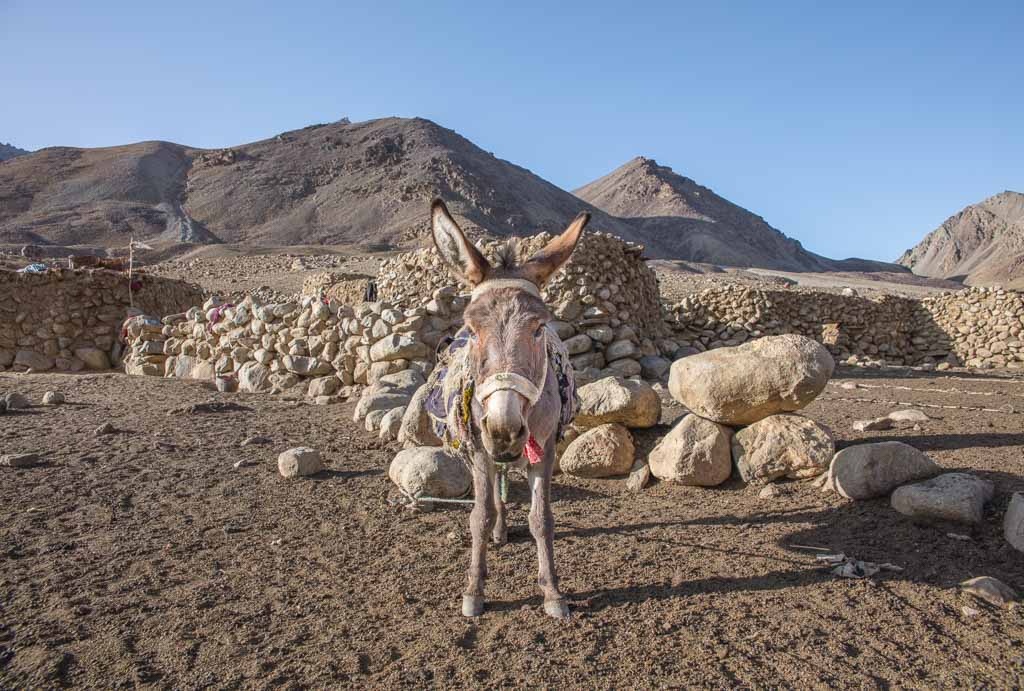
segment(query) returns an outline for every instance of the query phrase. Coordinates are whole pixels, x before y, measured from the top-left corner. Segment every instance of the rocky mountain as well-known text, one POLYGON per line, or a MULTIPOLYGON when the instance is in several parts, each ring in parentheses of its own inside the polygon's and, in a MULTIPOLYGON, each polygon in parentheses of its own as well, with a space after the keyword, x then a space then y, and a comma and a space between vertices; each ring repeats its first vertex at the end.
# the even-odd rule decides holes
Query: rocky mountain
POLYGON ((422 240, 429 231, 427 210, 430 198, 441 195, 470 232, 519 235, 561 230, 582 208, 594 212, 593 226, 642 243, 643 238, 630 226, 601 212, 524 169, 490 155, 456 133, 423 119, 388 118, 353 124, 346 121, 288 132, 266 140, 222 150, 201 150, 161 141, 98 149, 49 148, 7 163, 0 170, 0 242, 111 245, 126 243, 128 234, 158 242, 226 242, 258 245, 355 244, 384 247, 410 245, 422 240))
POLYGON ((959 280, 971 285, 1002 285, 1007 287, 1024 288, 1024 193, 1005 191, 980 202, 966 207, 927 235, 920 243, 903 254, 897 262, 911 269, 915 274, 959 280))
POLYGON ((30 153, 29 151, 16 147, 10 144, 5 144, 0 141, 0 161, 8 160, 12 158, 30 153))
POLYGON ((343 121, 287 132, 265 140, 225 149, 205 150, 159 141, 96 149, 48 148, 4 162, 0 169, 0 244, 80 245, 123 248, 131 235, 167 250, 183 243, 233 243, 258 246, 357 245, 374 250, 427 243, 429 199, 441 195, 471 234, 518 235, 561 230, 581 209, 592 212, 591 230, 609 232, 645 245, 648 257, 685 259, 734 266, 802 270, 891 270, 893 265, 834 262, 809 252, 758 217, 651 160, 637 159, 572 195, 523 168, 495 157, 456 133, 425 119, 387 118, 358 123, 343 121))
POLYGON ((711 190, 651 159, 637 157, 603 177, 574 191, 578 197, 634 226, 645 237, 656 243, 668 256, 706 263, 796 271, 852 271, 893 270, 893 265, 865 260, 834 261, 808 251, 799 242, 786 236, 756 215, 716 194, 711 190))

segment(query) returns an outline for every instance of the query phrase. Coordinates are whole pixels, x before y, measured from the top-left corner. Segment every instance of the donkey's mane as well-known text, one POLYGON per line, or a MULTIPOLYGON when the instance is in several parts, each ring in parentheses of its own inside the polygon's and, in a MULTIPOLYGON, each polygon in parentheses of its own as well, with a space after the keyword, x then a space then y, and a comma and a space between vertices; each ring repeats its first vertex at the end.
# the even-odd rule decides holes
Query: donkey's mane
POLYGON ((521 242, 518 238, 510 237, 503 243, 496 250, 492 264, 493 268, 508 271, 515 269, 523 262, 520 253, 521 242))

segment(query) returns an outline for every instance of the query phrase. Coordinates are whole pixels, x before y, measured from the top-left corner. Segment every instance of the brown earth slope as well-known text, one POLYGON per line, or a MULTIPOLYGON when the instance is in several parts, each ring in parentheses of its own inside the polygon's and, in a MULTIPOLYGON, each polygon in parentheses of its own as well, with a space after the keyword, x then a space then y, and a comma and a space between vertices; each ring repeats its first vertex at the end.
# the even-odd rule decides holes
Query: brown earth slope
POLYGON ((427 232, 427 206, 431 197, 442 195, 467 226, 500 235, 558 231, 583 208, 594 212, 593 226, 639 242, 643 239, 627 224, 607 216, 524 169, 496 158, 454 132, 424 119, 389 118, 353 124, 346 121, 309 127, 231 149, 207 151, 164 142, 151 142, 101 149, 52 148, 4 163, 0 170, 0 242, 12 243, 121 245, 129 234, 158 242, 226 242, 268 246, 325 244, 408 245, 427 232))
POLYGON ((941 226, 930 233, 917 245, 903 254, 897 262, 912 269, 917 274, 934 277, 962 279, 968 285, 990 285, 999 284, 1017 288, 1024 287, 1024 194, 1006 191, 967 207, 945 221, 941 226))
POLYGON ((603 177, 574 191, 577 196, 603 210, 630 222, 651 242, 667 250, 668 256, 702 262, 740 267, 754 267, 793 271, 900 271, 894 265, 866 260, 851 259, 835 261, 807 251, 799 242, 786 236, 756 215, 651 159, 637 157, 603 177))

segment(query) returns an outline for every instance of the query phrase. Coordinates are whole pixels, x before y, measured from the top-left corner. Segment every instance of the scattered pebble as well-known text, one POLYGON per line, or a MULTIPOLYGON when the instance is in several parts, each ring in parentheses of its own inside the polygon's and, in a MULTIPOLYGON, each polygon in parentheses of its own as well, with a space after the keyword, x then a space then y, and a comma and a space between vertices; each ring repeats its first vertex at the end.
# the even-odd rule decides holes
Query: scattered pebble
POLYGON ((30 407, 31 405, 28 399, 23 395, 17 392, 9 392, 4 397, 7 410, 26 409, 30 407))
POLYGON ((111 422, 106 422, 97 427, 94 431, 94 436, 99 436, 116 433, 116 429, 111 422))
POLYGON ((970 536, 956 533, 949 532, 951 533, 947 533, 947 537, 955 540, 962 541, 971 541, 972 539, 970 536))
POLYGON ((233 468, 238 469, 249 466, 255 465, 255 461, 248 459, 241 459, 233 464, 233 468))
POLYGON ((38 454, 30 453, 24 454, 7 454, 0 457, 0 466, 14 468, 28 468, 40 465, 40 459, 38 454))
POLYGON ((882 417, 871 420, 862 420, 853 422, 853 429, 860 432, 869 431, 874 431, 887 430, 893 428, 893 420, 888 417, 882 417))
POLYGON ((895 422, 908 422, 921 423, 928 422, 930 419, 928 415, 919 409, 905 409, 892 412, 887 417, 895 422))
POLYGON ((42 402, 43 405, 59 405, 65 403, 65 397, 63 393, 55 391, 48 391, 43 395, 42 402))
POLYGON ((996 607, 1005 607, 1014 603, 1017 599, 1017 594, 1012 588, 996 578, 985 576, 981 576, 964 581, 960 584, 962 589, 967 593, 996 607))
POLYGON ((980 610, 966 606, 961 607, 961 611, 964 616, 969 618, 977 616, 981 614, 980 610))
POLYGON ((292 478, 308 476, 319 472, 324 468, 319 451, 306 447, 297 447, 282 452, 278 458, 278 466, 280 474, 286 478, 292 478))
POLYGON ((257 435, 248 437, 241 442, 240 445, 242 447, 253 445, 263 445, 271 443, 271 439, 267 437, 257 435))
POLYGON ((774 484, 768 484, 759 491, 758 496, 759 498, 764 499, 775 498, 779 496, 780 492, 774 484))

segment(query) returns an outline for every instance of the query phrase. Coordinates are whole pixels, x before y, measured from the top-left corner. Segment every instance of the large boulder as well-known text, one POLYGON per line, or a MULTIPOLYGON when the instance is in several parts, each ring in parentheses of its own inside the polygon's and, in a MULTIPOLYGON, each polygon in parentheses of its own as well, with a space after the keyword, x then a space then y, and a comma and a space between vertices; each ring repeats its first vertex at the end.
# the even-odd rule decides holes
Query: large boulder
POLYGON ((111 364, 107 353, 95 347, 81 347, 74 350, 75 357, 83 361, 86 367, 91 370, 105 370, 111 368, 111 364))
POLYGON ((44 354, 29 350, 17 350, 13 364, 16 367, 23 367, 37 371, 44 371, 52 369, 55 363, 54 359, 44 354))
POLYGON ((415 393, 425 382, 423 374, 417 370, 413 369, 408 369, 380 376, 377 380, 378 385, 386 387, 395 393, 399 393, 411 395, 415 393))
POLYGON ((371 348, 369 354, 371 362, 389 361, 399 359, 421 359, 429 355, 429 349, 425 344, 408 334, 392 334, 379 339, 371 348))
POLYGON ((337 376, 329 375, 312 379, 309 383, 306 394, 310 398, 316 398, 322 396, 332 396, 341 388, 341 381, 337 376))
POLYGON ((649 454, 648 460, 652 474, 660 480, 691 486, 716 486, 726 481, 731 474, 730 438, 733 432, 730 428, 689 413, 682 418, 649 454))
POLYGON ((822 345, 807 337, 794 335, 764 337, 735 347, 720 348, 677 360, 670 369, 669 389, 674 398, 700 416, 726 425, 748 425, 773 414, 796 411, 807 405, 825 388, 834 368, 833 358, 822 345))
POLYGON ((961 523, 976 524, 982 522, 984 505, 994 496, 994 484, 980 477, 966 473, 947 473, 922 482, 901 486, 894 490, 891 497, 891 505, 898 512, 915 519, 924 520, 949 521, 961 523))
POLYGON ((838 452, 830 464, 828 484, 845 497, 857 500, 884 496, 901 485, 930 478, 940 473, 941 468, 922 452, 902 442, 891 441, 850 446, 838 452))
POLYGON ((353 421, 357 422, 364 419, 368 413, 377 410, 387 411, 394 408, 408 405, 411 397, 407 394, 395 393, 385 387, 373 386, 365 389, 354 410, 353 421))
POLYGON ((332 372, 333 368, 330 363, 314 357, 310 357, 294 355, 282 355, 282 363, 287 371, 302 376, 321 376, 326 375, 332 372))
POLYGON ((242 392, 255 393, 269 391, 272 387, 271 376, 271 372, 269 368, 254 361, 250 361, 243 364, 239 369, 237 373, 238 385, 238 390, 242 392))
POLYGON ((1018 493, 1014 493, 1008 506, 1004 520, 1004 534, 1005 538, 1013 547, 1019 551, 1024 552, 1024 494, 1018 493))
POLYGON ((598 426, 583 433, 568 445, 560 459, 561 471, 575 476, 589 478, 600 478, 627 474, 633 468, 635 452, 632 437, 627 429, 620 424, 611 423, 598 426))
POLYGON ((406 446, 426 446, 435 447, 442 446, 442 441, 434 432, 426 406, 426 400, 431 388, 425 385, 417 389, 406 407, 397 436, 398 441, 406 446))
POLYGON ((399 431, 405 411, 405 407, 399 407, 391 410, 384 414, 380 421, 379 430, 379 439, 386 442, 396 440, 399 431))
MULTIPOLYGON (((201 360, 195 356, 179 355, 168 359, 165 369, 165 376, 186 379, 210 380, 215 378, 216 374, 215 368, 212 362, 201 360)), ((243 389, 241 382, 242 374, 241 370, 251 363, 246 363, 239 371, 239 389, 249 391, 265 390, 255 388, 243 389)))
POLYGON ((603 424, 616 423, 633 428, 646 428, 657 424, 661 413, 661 400, 655 391, 645 382, 612 377, 607 377, 579 388, 580 408, 573 424, 581 429, 589 429, 603 424))
POLYGON ((468 465, 459 458, 454 457, 437 447, 412 447, 400 451, 393 460, 388 470, 389 478, 406 493, 413 497, 426 496, 441 498, 455 498, 464 495, 471 487, 472 477, 468 465))
POLYGON ((827 470, 835 452, 834 440, 828 430, 809 418, 792 414, 780 414, 767 417, 736 432, 732 439, 732 457, 743 480, 749 483, 760 484, 782 478, 795 479, 814 477, 827 470))

